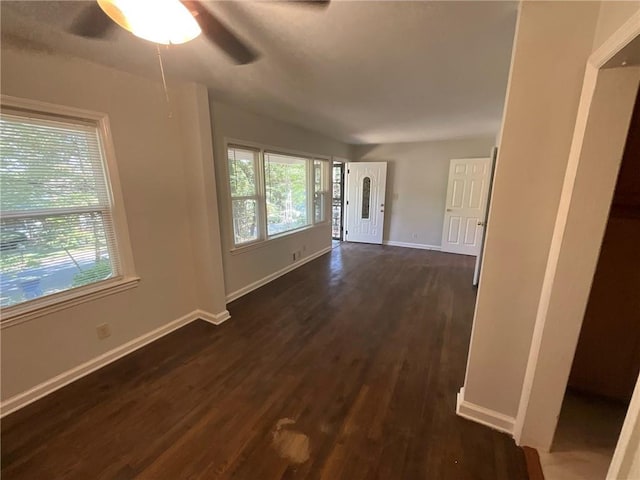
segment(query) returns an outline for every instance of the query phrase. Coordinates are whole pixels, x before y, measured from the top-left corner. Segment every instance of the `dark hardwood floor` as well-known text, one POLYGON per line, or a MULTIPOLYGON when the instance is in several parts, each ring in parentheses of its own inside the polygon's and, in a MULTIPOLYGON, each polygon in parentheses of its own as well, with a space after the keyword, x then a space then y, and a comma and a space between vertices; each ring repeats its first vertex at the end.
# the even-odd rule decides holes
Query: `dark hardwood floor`
POLYGON ((230 478, 257 480, 316 478, 331 480, 384 479, 527 479, 524 455, 509 437, 455 416, 455 395, 463 381, 475 296, 471 283, 473 259, 469 257, 393 247, 344 244, 331 252, 229 305, 233 319, 218 327, 199 320, 3 419, 2 424, 2 479, 46 480, 51 479, 207 479, 230 478))

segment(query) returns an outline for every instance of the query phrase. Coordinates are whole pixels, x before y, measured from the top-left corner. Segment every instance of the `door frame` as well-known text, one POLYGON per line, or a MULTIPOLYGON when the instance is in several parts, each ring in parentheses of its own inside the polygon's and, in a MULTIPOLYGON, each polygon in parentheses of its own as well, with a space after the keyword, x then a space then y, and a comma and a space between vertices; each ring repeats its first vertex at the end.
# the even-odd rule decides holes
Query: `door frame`
POLYGON ((341 180, 340 184, 341 196, 341 203, 340 207, 341 211, 340 220, 340 231, 339 238, 334 238, 332 232, 332 240, 344 241, 344 230, 345 208, 345 184, 346 166, 349 160, 342 158, 333 156, 331 162, 331 181, 332 179, 331 197, 332 211, 333 209, 333 169, 336 164, 340 164, 341 172, 341 180))
MULTIPOLYGON (((350 193, 349 190, 350 165, 375 164, 385 164, 384 187, 382 190, 382 203, 378 208, 377 204, 374 208, 377 215, 378 209, 382 208, 381 213, 386 212, 386 184, 388 172, 388 161, 349 161, 344 163, 346 173, 344 177, 343 220, 343 241, 359 243, 368 243, 370 242, 355 240, 349 240, 347 227, 349 223, 349 209, 347 207, 349 200, 350 193)), ((369 243, 373 245, 384 245, 384 227, 385 215, 383 215, 382 224, 380 225, 381 233, 381 239, 380 243, 369 243)))
MULTIPOLYGON (((623 152, 638 84, 636 77, 639 67, 611 68, 610 61, 640 34, 640 10, 624 24, 599 48, 592 54, 587 62, 574 132, 542 288, 519 407, 514 427, 514 437, 518 444, 549 450, 553 439, 585 311, 623 152), (607 123, 615 130, 612 135, 602 136, 592 135, 593 130, 598 121, 607 123)), ((640 439, 624 434, 637 422, 640 409, 640 381, 636 388, 607 478, 625 477, 625 468, 632 466, 629 461, 640 444, 640 439)))
POLYGON ((486 237, 488 226, 489 211, 491 206, 491 202, 493 189, 493 185, 495 174, 496 163, 498 151, 498 147, 494 146, 491 153, 491 157, 489 183, 485 208, 484 223, 479 254, 476 258, 472 283, 473 286, 478 286, 481 272, 485 247, 486 237))

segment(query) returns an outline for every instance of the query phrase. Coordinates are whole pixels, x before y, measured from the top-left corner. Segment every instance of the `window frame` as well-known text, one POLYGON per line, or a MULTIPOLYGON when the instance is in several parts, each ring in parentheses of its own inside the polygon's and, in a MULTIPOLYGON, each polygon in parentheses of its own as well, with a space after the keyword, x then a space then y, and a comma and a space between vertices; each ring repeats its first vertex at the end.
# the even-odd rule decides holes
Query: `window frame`
POLYGON ((330 160, 314 159, 313 161, 312 180, 311 180, 313 188, 312 202, 313 224, 331 223, 330 212, 331 214, 332 176, 332 168, 333 162, 330 160), (320 189, 316 192, 315 173, 315 163, 320 161, 321 167, 320 189), (316 198, 316 194, 320 200, 321 214, 322 218, 320 220, 316 220, 315 214, 316 198), (330 208, 326 208, 328 204, 330 208))
MULTIPOLYGON (((2 94, 0 98, 0 111, 29 118, 47 119, 96 127, 103 156, 103 166, 107 190, 111 201, 111 212, 115 241, 115 247, 118 252, 120 271, 118 275, 101 281, 32 299, 11 306, 0 308, 0 329, 89 301, 126 290, 138 285, 140 278, 136 276, 118 171, 108 114, 34 100, 15 97, 2 94)), ((74 207, 68 210, 79 210, 74 207)))
MULTIPOLYGON (((231 226, 227 236, 230 253, 234 254, 253 249, 303 231, 330 224, 326 214, 323 221, 315 222, 314 201, 315 190, 314 179, 314 161, 321 161, 325 170, 329 169, 331 164, 331 157, 326 155, 320 155, 233 138, 224 138, 224 168, 227 205, 226 212, 228 216, 227 225, 231 226), (265 165, 265 153, 277 154, 306 159, 307 216, 310 222, 304 226, 272 235, 268 235, 267 220, 265 165), (258 196, 259 238, 253 241, 236 244, 235 240, 233 210, 232 200, 239 197, 231 197, 231 181, 228 158, 228 149, 235 148, 258 151, 256 179, 258 196)), ((325 195, 325 204, 329 197, 325 195)))
POLYGON ((229 208, 231 224, 231 243, 238 248, 246 247, 260 242, 264 239, 265 235, 262 218, 267 214, 262 208, 262 200, 264 193, 260 186, 264 183, 262 179, 263 174, 261 164, 262 163, 260 150, 256 147, 233 143, 227 143, 225 147, 225 165, 229 203, 229 208), (255 171, 255 195, 249 196, 233 196, 231 189, 231 177, 229 167, 229 163, 228 152, 230 148, 236 148, 256 152, 257 155, 254 161, 255 171), (256 215, 258 226, 258 234, 256 239, 244 242, 235 243, 235 232, 233 212, 233 200, 254 199, 257 201, 256 215))
POLYGON ((308 156, 297 153, 288 153, 280 149, 272 149, 266 148, 261 150, 263 185, 265 193, 264 205, 265 211, 265 221, 264 223, 267 240, 284 236, 288 234, 309 228, 314 226, 313 216, 310 217, 310 213, 313 214, 313 210, 310 207, 310 200, 313 201, 313 186, 311 186, 311 195, 309 195, 310 182, 313 182, 313 168, 309 168, 310 163, 312 166, 315 159, 308 156), (301 159, 305 161, 305 176, 306 200, 306 205, 307 223, 302 226, 273 234, 268 234, 268 215, 266 197, 267 184, 266 181, 266 167, 265 154, 293 157, 297 159, 301 159))

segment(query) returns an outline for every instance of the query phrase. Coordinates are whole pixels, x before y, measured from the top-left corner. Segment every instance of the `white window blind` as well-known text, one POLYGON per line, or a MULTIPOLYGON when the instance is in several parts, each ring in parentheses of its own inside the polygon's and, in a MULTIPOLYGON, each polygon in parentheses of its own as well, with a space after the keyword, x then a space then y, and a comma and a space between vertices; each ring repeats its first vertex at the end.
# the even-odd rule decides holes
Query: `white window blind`
POLYGON ((42 114, 33 115, 9 111, 0 114, 0 286, 1 306, 7 307, 45 296, 85 286, 122 275, 113 222, 112 202, 98 126, 95 122, 70 120, 42 114))
POLYGON ((259 214, 259 195, 257 179, 258 169, 258 151, 242 147, 228 146, 228 165, 231 197, 234 239, 234 245, 241 245, 255 241, 260 238, 259 214))

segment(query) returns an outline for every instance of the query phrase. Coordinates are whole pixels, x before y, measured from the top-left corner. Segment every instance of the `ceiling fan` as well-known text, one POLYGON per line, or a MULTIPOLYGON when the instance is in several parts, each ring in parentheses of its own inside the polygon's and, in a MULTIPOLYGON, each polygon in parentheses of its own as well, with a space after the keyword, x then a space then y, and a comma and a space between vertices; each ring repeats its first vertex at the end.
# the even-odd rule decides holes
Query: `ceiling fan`
MULTIPOLYGON (((76 18, 69 29, 70 33, 88 38, 101 39, 107 37, 114 27, 119 26, 142 38, 161 44, 175 44, 184 43, 195 38, 201 33, 210 41, 226 52, 236 64, 247 64, 256 60, 259 56, 257 52, 243 41, 228 27, 223 23, 198 0, 97 0, 90 3, 76 18)), ((291 0, 285 2, 326 8, 330 0, 311 0, 303 1, 291 0)))

